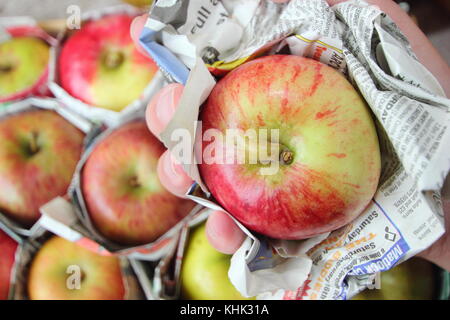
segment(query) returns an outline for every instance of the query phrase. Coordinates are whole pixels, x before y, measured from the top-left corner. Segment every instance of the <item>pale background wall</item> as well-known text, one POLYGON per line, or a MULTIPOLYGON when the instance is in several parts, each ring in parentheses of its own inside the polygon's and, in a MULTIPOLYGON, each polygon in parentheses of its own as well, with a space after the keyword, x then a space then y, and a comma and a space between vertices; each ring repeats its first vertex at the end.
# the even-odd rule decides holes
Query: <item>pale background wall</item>
POLYGON ((101 8, 110 5, 120 4, 121 0, 0 0, 0 16, 23 15, 29 15, 34 17, 39 20, 48 19, 54 19, 64 17, 66 17, 66 8, 70 5, 74 4, 79 5, 82 11, 87 10, 101 8))
MULTIPOLYGON (((410 5, 412 12, 417 16, 420 26, 450 65, 450 0, 407 0, 410 5)), ((119 4, 121 0, 0 0, 0 16, 23 15, 29 15, 33 16, 37 19, 53 19, 66 17, 66 8, 73 3, 79 5, 82 11, 104 7, 105 6, 119 4)))

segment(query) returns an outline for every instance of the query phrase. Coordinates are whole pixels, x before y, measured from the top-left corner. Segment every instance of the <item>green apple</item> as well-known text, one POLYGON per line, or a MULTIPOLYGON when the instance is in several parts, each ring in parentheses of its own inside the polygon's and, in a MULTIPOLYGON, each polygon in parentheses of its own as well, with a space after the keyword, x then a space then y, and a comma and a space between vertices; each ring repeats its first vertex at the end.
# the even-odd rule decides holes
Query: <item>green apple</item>
POLYGON ((185 251, 182 264, 181 275, 181 295, 182 299, 197 300, 243 300, 247 299, 240 294, 231 283, 228 277, 228 270, 230 266, 231 256, 219 252, 212 247, 207 240, 205 224, 202 224, 194 229, 190 235, 185 251))
POLYGON ((430 300, 434 298, 435 292, 435 280, 436 282, 434 267, 431 263, 419 258, 413 258, 389 270, 381 273, 381 288, 379 289, 366 290, 354 297, 353 300, 430 300))
POLYGON ((45 242, 37 253, 32 262, 30 269, 28 280, 28 291, 30 299, 35 300, 120 300, 125 298, 125 288, 119 259, 114 256, 103 256, 95 253, 76 244, 56 236, 45 242), (78 272, 79 278, 79 286, 75 283, 70 281, 69 277, 76 276, 75 272, 78 272))
POLYGON ((24 37, 14 37, 4 42, 0 43, 0 102, 2 102, 16 99, 32 93, 35 88, 47 80, 47 69, 49 57, 49 45, 39 38, 23 36, 24 37))

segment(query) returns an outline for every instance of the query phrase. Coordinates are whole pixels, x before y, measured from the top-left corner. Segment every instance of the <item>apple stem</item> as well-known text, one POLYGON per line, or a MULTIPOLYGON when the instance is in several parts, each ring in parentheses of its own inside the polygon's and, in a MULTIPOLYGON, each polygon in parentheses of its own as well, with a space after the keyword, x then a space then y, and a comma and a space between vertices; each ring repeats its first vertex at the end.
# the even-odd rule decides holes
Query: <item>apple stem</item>
POLYGON ((110 69, 114 69, 121 65, 124 59, 124 57, 122 53, 118 51, 111 51, 107 52, 104 58, 104 62, 107 68, 110 69))
POLYGON ((249 159, 257 159, 258 162, 264 165, 279 161, 283 165, 288 165, 292 163, 294 159, 294 153, 284 146, 282 144, 270 142, 264 143, 257 143, 254 141, 249 140, 245 145, 238 145, 237 150, 242 152, 247 151, 248 153, 249 159), (240 148, 247 148, 245 150, 240 148))
POLYGON ((86 276, 85 272, 82 270, 81 271, 81 277, 80 282, 83 282, 85 280, 86 276))
POLYGON ((30 146, 30 151, 32 155, 36 154, 39 150, 38 139, 38 133, 36 131, 32 131, 31 135, 30 146))
POLYGON ((140 187, 140 184, 138 179, 137 176, 134 176, 129 179, 129 185, 130 183, 131 187, 136 188, 140 187))
POLYGON ((13 68, 12 66, 8 64, 5 64, 1 65, 0 63, 0 73, 6 73, 10 72, 13 68))
POLYGON ((293 152, 287 149, 283 149, 280 154, 280 162, 285 165, 289 165, 293 162, 294 156, 293 152))

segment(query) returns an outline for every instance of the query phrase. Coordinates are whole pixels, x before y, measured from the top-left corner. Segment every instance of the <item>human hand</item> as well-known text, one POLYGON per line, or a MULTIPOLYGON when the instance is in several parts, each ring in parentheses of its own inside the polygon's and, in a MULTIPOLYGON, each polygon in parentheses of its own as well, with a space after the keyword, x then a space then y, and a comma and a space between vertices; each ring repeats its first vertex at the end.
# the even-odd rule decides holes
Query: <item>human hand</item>
MULTIPOLYGON (((170 121, 174 114, 184 87, 180 84, 173 83, 160 90, 153 98, 147 107, 146 114, 146 121, 151 132, 158 137, 170 121)), ((212 245, 219 251, 228 254, 232 254, 240 247, 246 236, 226 213, 219 211, 213 211, 209 217, 206 226, 207 237, 212 245)), ((177 196, 182 197, 193 183, 192 179, 185 173, 180 164, 178 165, 168 150, 159 159, 157 170, 161 182, 165 188, 177 196)), ((130 32, 133 40, 139 51, 145 55, 148 55, 139 42, 139 37, 149 15, 145 14, 134 19, 130 32)), ((272 0, 273 2, 280 3, 288 2, 290 0, 272 0)))
MULTIPOLYGON (((146 121, 151 132, 158 137, 170 121, 174 114, 183 91, 183 85, 175 83, 168 85, 162 89, 155 95, 147 106, 146 115, 146 121)), ((244 234, 237 226, 231 218, 223 212, 217 211, 213 211, 209 217, 206 225, 207 235, 210 242, 218 251, 228 254, 234 253, 240 246, 245 238, 244 234)), ((157 170, 161 182, 165 188, 174 194, 180 197, 184 197, 184 195, 193 183, 192 179, 185 173, 180 164, 177 163, 167 150, 159 159, 157 170)), ((146 51, 142 48, 139 42, 139 36, 149 15, 143 15, 134 19, 130 29, 131 36, 140 52, 147 55, 146 51)), ((276 1, 273 2, 286 2, 286 0, 276 1)))
MULTIPOLYGON (((377 5, 393 19, 409 39, 413 49, 421 62, 434 74, 448 95, 450 91, 450 74, 448 66, 418 27, 414 23, 394 1, 388 0, 368 0, 372 4, 377 5)), ((210 242, 217 250, 227 254, 232 254, 237 250, 245 239, 245 235, 229 216, 225 212, 214 211, 208 219, 206 226, 207 235, 210 242)), ((172 84, 162 89, 152 100, 147 107, 146 117, 149 128, 156 136, 167 126, 175 111, 183 90, 183 86, 179 84, 172 84)), ((158 166, 158 174, 163 185, 171 192, 182 197, 192 184, 192 180, 186 174, 180 165, 176 163, 167 150, 161 157, 158 166)), ((131 35, 140 51, 147 54, 140 46, 138 39, 147 18, 146 14, 135 19, 131 27, 131 35)), ((429 248, 429 258, 425 252, 424 257, 438 264, 438 262, 431 259, 440 251, 439 247, 448 248, 449 237, 447 235, 436 244, 436 252, 429 248), (443 242, 447 244, 439 244, 443 242)), ((327 0, 330 6, 347 0, 327 0)), ((272 0, 279 3, 290 1, 288 0, 272 0)), ((450 265, 439 264, 450 270, 450 265)), ((450 211, 450 205, 446 205, 446 211, 450 211)))

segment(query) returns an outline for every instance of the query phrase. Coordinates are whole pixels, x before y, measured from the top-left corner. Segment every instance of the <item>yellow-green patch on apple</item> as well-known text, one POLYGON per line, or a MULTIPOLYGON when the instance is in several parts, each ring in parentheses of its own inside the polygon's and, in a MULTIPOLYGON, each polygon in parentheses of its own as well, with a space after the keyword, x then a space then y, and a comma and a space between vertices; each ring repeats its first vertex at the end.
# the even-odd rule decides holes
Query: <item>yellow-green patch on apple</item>
POLYGON ((31 88, 38 83, 43 76, 47 68, 49 57, 49 45, 39 38, 22 36, 24 37, 14 37, 4 42, 0 43, 0 101, 31 88))
POLYGON ((413 258, 387 271, 381 273, 381 288, 379 289, 366 290, 354 297, 353 300, 430 300, 434 298, 435 292, 435 280, 436 282, 434 266, 430 263, 420 258, 413 258))

